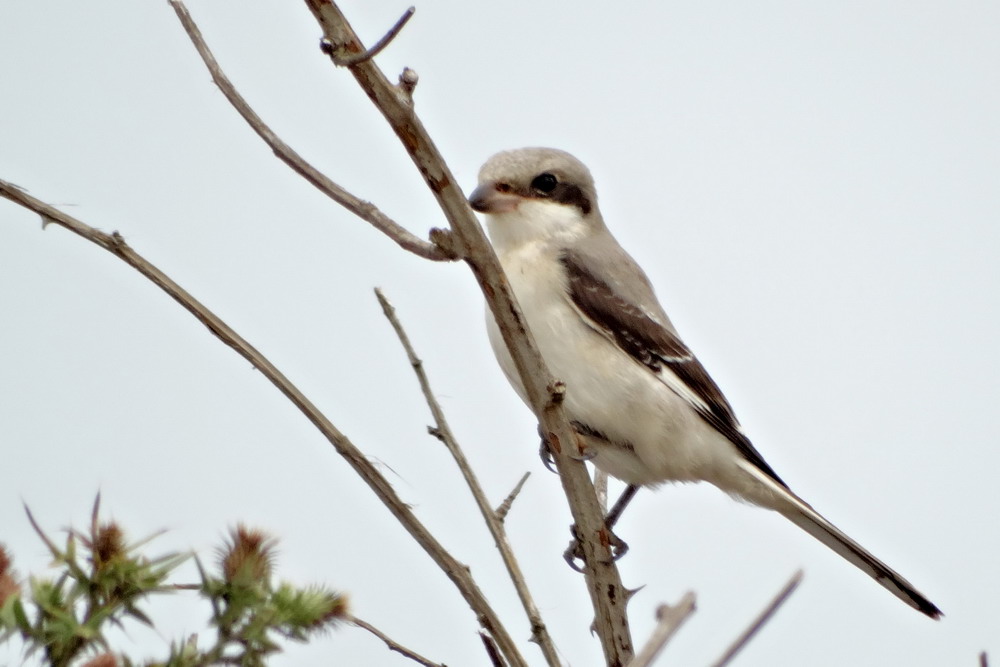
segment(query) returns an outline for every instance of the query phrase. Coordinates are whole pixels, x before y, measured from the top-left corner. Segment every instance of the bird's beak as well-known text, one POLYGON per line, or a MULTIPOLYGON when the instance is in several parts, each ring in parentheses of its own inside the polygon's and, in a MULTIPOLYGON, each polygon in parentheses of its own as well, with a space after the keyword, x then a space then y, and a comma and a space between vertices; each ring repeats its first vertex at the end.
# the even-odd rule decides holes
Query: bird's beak
POLYGON ((471 207, 477 212, 491 214, 508 212, 516 210, 522 200, 520 196, 503 190, 508 187, 491 181, 479 185, 470 196, 468 200, 471 207))

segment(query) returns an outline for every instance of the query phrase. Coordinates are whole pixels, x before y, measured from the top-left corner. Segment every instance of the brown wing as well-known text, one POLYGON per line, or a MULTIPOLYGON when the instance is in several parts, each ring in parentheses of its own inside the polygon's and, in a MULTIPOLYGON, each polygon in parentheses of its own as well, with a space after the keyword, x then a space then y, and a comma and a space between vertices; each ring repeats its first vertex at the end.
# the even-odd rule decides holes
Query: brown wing
POLYGON ((595 275, 571 252, 567 251, 560 257, 569 277, 569 295, 576 307, 589 319, 595 327, 608 335, 618 347, 655 373, 667 379, 668 372, 675 377, 681 387, 674 387, 672 382, 666 382, 676 393, 689 402, 694 410, 709 424, 731 441, 743 456, 777 482, 788 488, 762 457, 742 431, 730 404, 704 368, 683 342, 671 331, 657 322, 641 308, 618 295, 612 287, 595 275))

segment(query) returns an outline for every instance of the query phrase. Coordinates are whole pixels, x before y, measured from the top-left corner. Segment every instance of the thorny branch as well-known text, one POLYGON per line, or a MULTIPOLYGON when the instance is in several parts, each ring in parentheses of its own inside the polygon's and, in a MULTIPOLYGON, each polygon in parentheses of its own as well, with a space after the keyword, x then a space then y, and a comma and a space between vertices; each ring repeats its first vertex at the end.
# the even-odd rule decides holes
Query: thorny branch
POLYGON ((432 661, 409 649, 395 641, 370 624, 356 617, 351 617, 351 623, 367 631, 381 640, 386 644, 389 650, 397 652, 426 667, 445 667, 444 665, 432 661))
POLYGON ((427 259, 438 261, 455 260, 455 256, 433 243, 420 239, 393 220, 371 203, 360 199, 343 188, 313 166, 277 136, 253 110, 226 76, 211 52, 184 4, 179 0, 169 0, 189 37, 208 69, 214 81, 226 98, 251 127, 272 149, 275 155, 318 189, 339 204, 368 222, 391 238, 403 248, 427 259))
POLYGON ((693 592, 687 592, 675 606, 661 605, 657 610, 658 623, 646 644, 628 665, 628 667, 647 667, 651 665, 662 649, 680 627, 695 610, 695 596, 693 592))
MULTIPOLYGON (((325 51, 337 65, 347 67, 395 130, 451 223, 452 233, 432 229, 430 243, 414 235, 369 202, 359 199, 317 170, 280 139, 250 107, 221 70, 181 0, 169 0, 220 90, 276 156, 329 197, 377 228, 403 248, 419 256, 438 262, 463 258, 472 269, 500 325, 536 411, 553 447, 570 506, 585 539, 588 584, 598 617, 596 623, 609 664, 621 665, 633 652, 622 600, 628 600, 607 550, 606 535, 594 520, 590 499, 594 488, 580 479, 583 467, 566 456, 575 450, 575 437, 561 413, 561 384, 550 381, 500 269, 453 178, 412 109, 412 94, 417 82, 416 71, 405 69, 397 86, 391 86, 371 60, 392 42, 415 12, 412 6, 372 48, 365 50, 335 4, 327 0, 305 0, 323 28, 325 51)), ((213 334, 253 364, 310 419, 457 586, 481 620, 483 642, 494 665, 525 664, 464 566, 453 558, 426 530, 397 496, 389 484, 352 443, 259 352, 199 302, 128 246, 118 231, 108 235, 34 198, 10 183, 0 180, 0 195, 41 215, 44 226, 53 222, 111 252, 144 275, 202 322, 213 334)), ((694 595, 688 592, 676 606, 660 606, 658 626, 638 656, 628 662, 629 667, 646 667, 694 610, 694 595)), ((479 502, 482 493, 464 459, 431 392, 419 363, 381 292, 379 299, 401 338, 424 390, 437 424, 435 432, 455 456, 479 502)), ((796 589, 803 577, 800 569, 712 667, 727 666, 796 589)), ((482 500, 480 506, 497 542, 507 544, 501 523, 527 474, 495 512, 482 500)), ((550 664, 559 664, 550 640, 525 587, 524 603, 535 632, 532 640, 541 644, 550 664)), ((391 649, 427 667, 441 666, 404 647, 356 617, 353 623, 383 640, 391 649)), ((28 512, 29 520, 50 547, 54 548, 28 512)), ((989 664, 986 651, 978 655, 981 667, 989 664)), ((515 583, 524 583, 519 571, 510 571, 515 583)), ((606 489, 600 494, 606 504, 606 489)))
POLYGON ((421 523, 380 472, 354 444, 286 377, 261 353, 217 316, 157 268, 133 250, 118 232, 107 234, 88 225, 31 196, 15 186, 0 179, 0 195, 42 216, 43 220, 60 225, 117 256, 158 286, 205 325, 213 334, 247 360, 281 391, 318 429, 452 581, 475 612, 480 623, 504 648, 509 664, 520 666, 527 665, 516 646, 469 572, 467 567, 452 556, 421 523))
MULTIPOLYGON (((302 159, 270 130, 241 98, 216 63, 181 0, 169 0, 221 90, 249 124, 284 162, 329 196, 382 231, 402 247, 428 259, 440 260, 463 256, 474 273, 501 328, 534 409, 555 454, 556 463, 583 548, 587 586, 595 611, 595 624, 608 665, 621 665, 633 655, 625 605, 628 596, 608 548, 609 538, 587 469, 572 456, 579 450, 578 440, 562 413, 558 382, 553 381, 533 342, 493 252, 446 165, 412 109, 411 94, 416 78, 412 70, 398 88, 388 82, 370 58, 359 58, 349 69, 397 133, 448 218, 453 233, 433 232, 434 244, 421 240, 381 213, 376 207, 351 195, 302 159)), ((117 233, 108 236, 3 183, 1 194, 84 237, 123 259, 171 295, 225 342, 261 369, 316 425, 457 585, 510 664, 524 664, 519 652, 463 566, 452 558, 423 528, 382 477, 359 452, 287 379, 248 343, 163 274, 135 253, 117 233)), ((366 52, 338 8, 327 0, 306 0, 338 59, 366 52)))
MULTIPOLYGON (((411 97, 389 82, 370 58, 350 67, 350 72, 394 130, 438 202, 450 225, 455 253, 465 260, 475 276, 504 337, 533 409, 540 421, 546 441, 550 443, 582 546, 587 587, 595 613, 595 624, 608 666, 622 665, 632 657, 633 649, 625 606, 628 595, 609 550, 610 538, 586 467, 573 456, 578 454, 579 443, 562 410, 557 389, 559 385, 552 377, 540 355, 493 251, 450 170, 414 111, 411 97)), ((332 58, 339 59, 367 51, 340 10, 331 0, 305 0, 322 28, 324 37, 333 48, 332 58)))
POLYGON ((380 289, 376 288, 375 293, 385 315, 400 341, 417 378, 424 396, 435 422, 434 434, 445 446, 454 459, 473 496, 499 551, 527 615, 532 629, 532 640, 539 645, 549 665, 558 666, 560 662, 557 651, 546 626, 528 588, 526 581, 508 540, 502 521, 493 510, 476 476, 449 426, 443 411, 432 390, 421 360, 417 355, 392 305, 380 289))

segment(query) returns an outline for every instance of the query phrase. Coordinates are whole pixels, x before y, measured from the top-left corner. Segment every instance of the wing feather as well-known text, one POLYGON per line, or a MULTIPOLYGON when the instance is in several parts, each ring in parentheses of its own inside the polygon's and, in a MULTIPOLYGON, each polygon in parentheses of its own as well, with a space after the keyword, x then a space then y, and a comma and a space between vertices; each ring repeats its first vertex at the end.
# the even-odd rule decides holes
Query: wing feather
POLYGON ((732 408, 717 385, 694 355, 675 333, 660 323, 644 309, 621 296, 606 282, 596 275, 571 251, 566 251, 560 259, 567 271, 570 300, 595 329, 603 333, 622 350, 661 378, 668 387, 691 404, 692 408, 710 425, 731 441, 745 458, 782 486, 788 487, 764 460, 743 432, 732 408))

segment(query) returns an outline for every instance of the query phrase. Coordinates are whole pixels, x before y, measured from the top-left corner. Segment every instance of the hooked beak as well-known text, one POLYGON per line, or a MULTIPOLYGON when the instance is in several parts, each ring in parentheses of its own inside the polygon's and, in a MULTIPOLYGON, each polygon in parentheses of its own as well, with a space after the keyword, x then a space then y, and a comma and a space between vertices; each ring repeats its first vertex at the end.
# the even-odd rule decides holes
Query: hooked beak
POLYGON ((481 213, 492 214, 510 212, 516 210, 523 198, 510 192, 510 186, 505 184, 491 181, 479 185, 468 198, 469 204, 474 210, 481 213))

